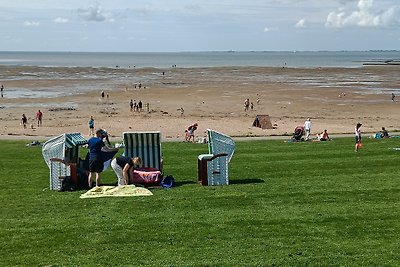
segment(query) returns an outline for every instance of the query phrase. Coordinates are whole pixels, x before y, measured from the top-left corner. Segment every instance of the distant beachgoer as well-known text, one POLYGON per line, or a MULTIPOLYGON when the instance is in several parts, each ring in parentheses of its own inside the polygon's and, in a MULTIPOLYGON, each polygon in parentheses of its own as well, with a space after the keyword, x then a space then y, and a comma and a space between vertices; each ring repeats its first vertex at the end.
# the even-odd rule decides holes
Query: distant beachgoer
POLYGON ((131 98, 129 105, 130 103, 130 110, 132 113, 134 105, 134 104, 132 99, 131 98))
POLYGON ((134 104, 133 109, 134 111, 138 111, 138 107, 136 101, 137 100, 133 100, 133 106, 134 104))
POLYGON ((311 126, 312 126, 310 118, 307 118, 306 122, 304 123, 305 139, 306 141, 310 139, 309 138, 311 131, 311 126))
POLYGON ((247 98, 244 103, 244 108, 245 106, 244 110, 246 113, 249 109, 250 104, 250 100, 247 98))
POLYGON ((2 83, 1 88, 1 97, 3 97, 3 95, 4 87, 2 83))
POLYGON ((142 86, 141 82, 139 82, 138 87, 140 90, 142 86))
POLYGON ((109 97, 109 93, 106 94, 107 102, 108 103, 110 95, 109 97))
POLYGON ((250 104, 251 111, 252 110, 253 112, 254 108, 254 105, 252 101, 250 104))
POLYGON ((24 113, 23 115, 22 113, 22 117, 21 122, 23 126, 24 129, 26 129, 27 122, 27 118, 24 113))
POLYGON ((180 115, 183 116, 184 114, 184 110, 182 106, 180 109, 180 115))
POLYGON ((91 116, 89 122, 88 121, 89 127, 89 136, 94 136, 94 126, 95 120, 94 122, 93 116, 91 116))
POLYGON ((356 127, 355 128, 355 152, 358 152, 358 149, 361 148, 362 145, 361 140, 361 128, 362 124, 361 123, 357 123, 356 127))
POLYGON ((37 126, 39 126, 37 127, 42 126, 43 113, 39 110, 37 111, 39 112, 37 112, 35 117, 37 121, 37 126))
POLYGON ((319 141, 330 141, 330 138, 328 134, 326 128, 318 137, 319 141))
POLYGON ((104 99, 105 95, 104 91, 102 91, 101 94, 102 99, 104 99))
POLYGON ((185 132, 186 133, 185 140, 185 141, 190 142, 191 138, 193 143, 195 142, 195 137, 194 133, 196 129, 197 131, 198 123, 194 123, 194 124, 189 126, 185 132))
POLYGON ((140 99, 137 106, 139 112, 140 111, 141 113, 142 109, 142 102, 140 99))
POLYGON ((260 98, 257 98, 256 103, 259 104, 260 102, 260 98))
POLYGON ((381 132, 381 138, 389 138, 389 134, 387 130, 386 131, 385 127, 380 128, 382 129, 381 132))
POLYGON ((394 103, 395 101, 395 94, 393 92, 391 95, 391 99, 394 103))

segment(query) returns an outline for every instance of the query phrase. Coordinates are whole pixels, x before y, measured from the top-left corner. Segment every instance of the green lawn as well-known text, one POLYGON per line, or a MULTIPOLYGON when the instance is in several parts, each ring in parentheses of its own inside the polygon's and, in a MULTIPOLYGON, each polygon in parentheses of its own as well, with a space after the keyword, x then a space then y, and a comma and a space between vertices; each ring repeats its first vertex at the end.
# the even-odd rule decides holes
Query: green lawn
MULTIPOLYGON (((58 192, 49 190, 49 171, 43 160, 40 147, 26 147, 22 141, 0 141, 0 202, 0 266, 115 266, 119 265, 142 266, 398 266, 400 261, 399 247, 400 225, 400 173, 399 166, 400 152, 389 148, 400 147, 400 139, 377 140, 367 139, 359 153, 354 153, 353 138, 345 138, 323 143, 286 143, 282 141, 247 141, 237 142, 235 154, 230 164, 230 186, 203 187, 196 183, 197 171, 197 155, 207 152, 207 145, 180 143, 163 143, 164 165, 165 174, 173 174, 178 185, 171 189, 155 189, 151 197, 79 199, 81 192, 58 192)), ((103 175, 103 182, 117 182, 110 168, 103 175)))

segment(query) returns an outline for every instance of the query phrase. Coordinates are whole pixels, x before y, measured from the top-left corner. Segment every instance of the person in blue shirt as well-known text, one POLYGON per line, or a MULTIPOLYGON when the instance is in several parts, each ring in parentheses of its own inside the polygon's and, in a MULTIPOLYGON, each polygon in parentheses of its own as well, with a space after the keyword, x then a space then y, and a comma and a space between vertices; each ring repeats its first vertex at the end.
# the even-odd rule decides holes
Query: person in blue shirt
POLYGON ((91 137, 88 141, 89 155, 89 169, 88 184, 91 189, 92 185, 92 178, 93 174, 95 174, 96 180, 96 187, 98 187, 100 183, 100 173, 102 172, 103 168, 102 149, 105 145, 105 144, 102 139, 102 136, 103 130, 100 129, 96 131, 96 135, 95 137, 91 137))

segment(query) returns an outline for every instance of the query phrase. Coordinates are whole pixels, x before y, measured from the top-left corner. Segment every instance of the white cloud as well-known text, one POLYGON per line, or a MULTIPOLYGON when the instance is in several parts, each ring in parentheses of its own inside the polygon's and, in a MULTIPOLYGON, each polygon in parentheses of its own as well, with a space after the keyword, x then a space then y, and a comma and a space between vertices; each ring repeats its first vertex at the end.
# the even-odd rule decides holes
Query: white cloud
POLYGON ((306 25, 306 21, 305 18, 303 18, 299 20, 295 25, 296 28, 304 28, 306 27, 305 23, 306 25))
POLYGON ((108 18, 107 14, 105 14, 102 8, 102 7, 97 4, 96 5, 88 7, 89 8, 82 8, 78 9, 78 12, 81 18, 87 21, 91 21, 102 22, 107 20, 108 18))
POLYGON ((357 10, 346 12, 346 9, 341 8, 336 11, 330 12, 327 18, 325 26, 330 27, 336 27, 338 28, 350 26, 369 27, 380 27, 391 26, 400 24, 400 6, 396 5, 390 7, 385 10, 380 10, 374 6, 374 0, 359 0, 357 6, 357 10))
POLYGON ((63 23, 68 23, 69 20, 66 18, 60 17, 58 17, 54 19, 54 22, 56 23, 65 24, 63 23))
POLYGON ((40 22, 36 21, 25 21, 24 24, 24 26, 31 27, 35 27, 40 25, 40 22))

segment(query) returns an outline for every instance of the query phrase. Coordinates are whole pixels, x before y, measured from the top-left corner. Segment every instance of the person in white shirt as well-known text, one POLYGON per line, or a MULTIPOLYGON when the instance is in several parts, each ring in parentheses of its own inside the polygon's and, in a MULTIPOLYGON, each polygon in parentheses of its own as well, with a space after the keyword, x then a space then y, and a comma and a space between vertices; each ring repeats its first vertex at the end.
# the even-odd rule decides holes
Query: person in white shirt
POLYGON ((357 123, 356 127, 355 128, 355 152, 358 152, 358 149, 362 146, 361 141, 361 125, 362 125, 361 123, 357 123))
POLYGON ((311 122, 310 118, 307 118, 306 122, 304 124, 305 135, 305 139, 306 141, 310 139, 309 138, 311 130, 311 122))

